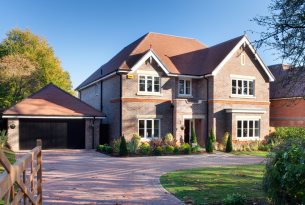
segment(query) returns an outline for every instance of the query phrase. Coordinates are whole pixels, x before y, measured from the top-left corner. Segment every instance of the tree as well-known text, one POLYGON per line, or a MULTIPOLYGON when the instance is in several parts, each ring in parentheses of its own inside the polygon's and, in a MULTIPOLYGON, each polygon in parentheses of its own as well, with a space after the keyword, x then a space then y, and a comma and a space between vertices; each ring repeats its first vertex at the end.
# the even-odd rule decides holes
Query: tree
POLYGON ((195 126, 192 126, 191 135, 191 144, 193 147, 193 144, 197 144, 197 138, 196 133, 194 127, 195 126))
POLYGON ((37 79, 37 83, 32 91, 36 91, 51 82, 66 91, 73 93, 72 88, 70 77, 68 72, 64 71, 59 60, 55 55, 53 50, 47 42, 46 40, 32 33, 28 30, 13 29, 7 33, 7 37, 0 44, 0 58, 11 55, 20 55, 34 65, 37 66, 34 77, 37 79))
MULTIPOLYGON (((304 75, 299 75, 305 72, 305 1, 303 0, 273 0, 270 5, 268 9, 269 9, 270 16, 260 16, 253 19, 260 26, 264 27, 265 31, 261 33, 260 39, 254 42, 259 49, 263 45, 272 48, 277 51, 283 61, 291 64, 291 74, 287 74, 285 79, 282 79, 282 85, 285 85, 287 91, 290 92, 294 90, 299 85, 294 82, 304 82, 304 75)), ((303 90, 305 94, 305 85, 303 84, 304 88, 303 90)))
POLYGON ((119 154, 121 156, 127 156, 128 155, 127 144, 124 136, 122 136, 121 139, 120 147, 119 154))
POLYGON ((226 146, 226 150, 225 150, 227 153, 232 152, 233 148, 232 139, 231 133, 230 135, 229 133, 227 142, 226 146))
POLYGON ((211 130, 209 135, 208 136, 206 146, 206 152, 211 153, 213 153, 214 149, 214 142, 215 136, 213 130, 211 130))
POLYGON ((20 55, 8 55, 0 58, 0 77, 1 75, 0 82, 0 107, 7 107, 19 101, 33 92, 38 83, 35 73, 37 69, 37 65, 34 64, 27 59, 20 55))

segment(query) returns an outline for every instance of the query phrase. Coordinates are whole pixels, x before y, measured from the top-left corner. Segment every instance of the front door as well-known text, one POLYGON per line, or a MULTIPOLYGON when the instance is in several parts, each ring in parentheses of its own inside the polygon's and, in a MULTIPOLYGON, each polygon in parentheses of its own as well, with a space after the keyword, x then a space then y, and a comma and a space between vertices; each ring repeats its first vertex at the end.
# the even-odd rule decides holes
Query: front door
POLYGON ((185 129, 184 130, 184 142, 186 143, 190 143, 191 137, 192 128, 196 128, 193 126, 195 126, 194 121, 193 119, 185 119, 184 124, 185 129))

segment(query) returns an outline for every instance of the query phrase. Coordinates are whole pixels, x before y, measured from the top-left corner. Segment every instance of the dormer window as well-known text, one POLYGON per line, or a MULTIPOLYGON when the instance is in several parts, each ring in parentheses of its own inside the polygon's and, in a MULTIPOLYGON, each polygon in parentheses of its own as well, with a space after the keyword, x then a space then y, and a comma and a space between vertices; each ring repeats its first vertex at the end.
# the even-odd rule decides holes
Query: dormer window
POLYGON ((154 93, 159 93, 160 91, 160 77, 158 76, 143 75, 139 75, 139 92, 154 93))
POLYGON ((178 92, 179 96, 191 96, 192 94, 192 84, 190 79, 179 79, 178 86, 178 92))

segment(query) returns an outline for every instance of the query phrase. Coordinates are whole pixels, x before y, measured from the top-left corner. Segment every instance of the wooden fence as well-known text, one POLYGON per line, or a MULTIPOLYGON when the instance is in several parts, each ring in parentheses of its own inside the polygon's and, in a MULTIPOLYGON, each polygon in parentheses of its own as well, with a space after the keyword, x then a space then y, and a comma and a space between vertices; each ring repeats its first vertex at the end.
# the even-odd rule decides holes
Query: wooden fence
POLYGON ((5 170, 0 176, 0 199, 3 199, 4 204, 11 204, 15 205, 19 204, 28 205, 28 204, 41 205, 42 203, 42 154, 41 150, 42 144, 41 140, 37 140, 37 146, 24 156, 15 163, 12 166, 2 150, 0 150, 0 162, 5 170))

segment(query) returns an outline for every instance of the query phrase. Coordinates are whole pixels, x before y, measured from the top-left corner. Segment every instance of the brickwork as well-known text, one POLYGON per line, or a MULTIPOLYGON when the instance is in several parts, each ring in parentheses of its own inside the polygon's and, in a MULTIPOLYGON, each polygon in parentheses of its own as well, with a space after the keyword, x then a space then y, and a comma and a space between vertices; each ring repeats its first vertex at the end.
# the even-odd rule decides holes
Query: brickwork
POLYGON ((271 100, 270 113, 270 125, 273 127, 281 127, 290 126, 305 127, 305 100, 302 98, 298 98, 296 99, 277 99, 271 100))
POLYGON ((99 82, 95 84, 84 89, 80 91, 80 99, 98 110, 100 110, 101 106, 101 83, 99 82))
POLYGON ((100 120, 92 120, 86 119, 85 122, 85 148, 88 149, 95 149, 99 144, 99 136, 100 130, 99 132, 100 126, 100 120), (94 137, 94 143, 93 145, 92 141, 94 137), (93 128, 94 130, 94 136, 93 133, 93 128), (93 127, 94 125, 94 129, 93 127))

